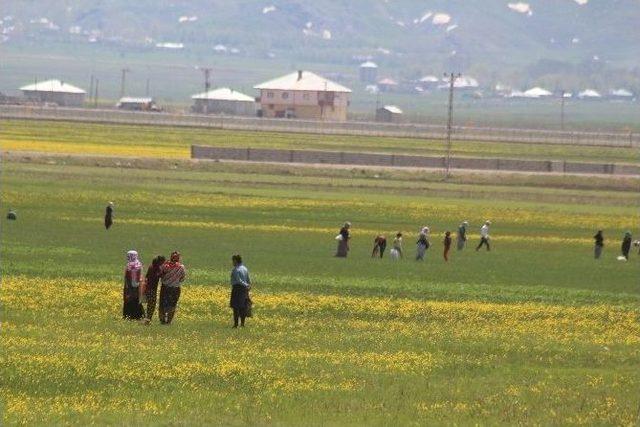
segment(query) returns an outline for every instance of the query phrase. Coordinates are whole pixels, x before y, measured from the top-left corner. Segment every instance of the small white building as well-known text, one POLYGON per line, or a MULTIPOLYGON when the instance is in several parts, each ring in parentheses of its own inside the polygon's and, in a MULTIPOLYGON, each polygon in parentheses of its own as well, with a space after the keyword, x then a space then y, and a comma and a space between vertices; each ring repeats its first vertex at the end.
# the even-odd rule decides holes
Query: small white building
POLYGON ((156 105, 154 100, 150 97, 122 97, 116 105, 116 107, 123 110, 134 111, 160 111, 160 108, 156 105))
POLYGON ((525 91, 523 94, 523 97, 536 99, 549 97, 553 95, 554 94, 550 91, 546 89, 539 87, 535 87, 525 91))
POLYGON ((60 106, 73 107, 79 107, 83 104, 86 93, 84 90, 60 80, 52 79, 27 85, 20 88, 25 98, 29 101, 43 103, 53 103, 60 106))
POLYGON ((623 88, 612 90, 611 90, 609 94, 610 98, 618 100, 631 100, 635 97, 634 96, 633 92, 623 88))
POLYGON ((220 114, 250 116, 256 116, 257 108, 255 98, 227 87, 223 87, 206 92, 198 94, 192 96, 194 103, 192 107, 192 111, 205 114, 220 114))
POLYGON ((376 110, 376 121, 380 122, 393 123, 399 123, 402 121, 403 111, 398 107, 394 105, 386 105, 376 110))
POLYGON ((377 79, 378 69, 378 65, 371 61, 366 61, 360 65, 359 72, 359 77, 361 82, 370 84, 375 83, 377 79))
POLYGON ((597 91, 593 89, 586 89, 586 90, 579 92, 578 97, 580 99, 591 99, 593 100, 602 98, 602 95, 597 91))

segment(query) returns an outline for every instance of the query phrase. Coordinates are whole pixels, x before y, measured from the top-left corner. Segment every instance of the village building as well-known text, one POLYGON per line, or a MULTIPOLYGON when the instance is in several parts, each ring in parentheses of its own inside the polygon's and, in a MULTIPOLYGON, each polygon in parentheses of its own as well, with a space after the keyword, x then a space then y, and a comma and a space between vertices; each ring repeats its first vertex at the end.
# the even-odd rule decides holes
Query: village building
POLYGON ((376 110, 376 122, 394 123, 398 123, 402 122, 403 112, 400 108, 394 105, 386 105, 376 110))
POLYGON ((86 92, 82 89, 62 81, 54 79, 27 85, 20 88, 24 96, 28 101, 42 103, 52 103, 60 106, 73 107, 80 107, 84 102, 86 92))
POLYGON ((377 85, 380 91, 383 92, 391 92, 396 91, 399 85, 398 82, 390 78, 385 78, 381 80, 380 80, 377 85))
POLYGON ((156 105, 154 100, 150 97, 122 97, 116 105, 116 107, 123 110, 134 111, 160 111, 160 108, 156 105))
POLYGON ((258 114, 264 117, 292 118, 316 120, 322 120, 345 121, 347 117, 347 111, 350 104, 350 98, 351 90, 341 85, 309 71, 300 70, 255 86, 254 88, 260 90, 260 110, 258 114))
POLYGON ((191 109, 194 112, 204 114, 219 114, 249 116, 256 116, 257 111, 255 98, 227 87, 222 87, 206 92, 198 94, 192 96, 194 103, 191 109))
POLYGON ((359 70, 359 78, 361 82, 371 84, 375 84, 377 79, 378 69, 378 65, 372 61, 368 61, 361 64, 359 70))

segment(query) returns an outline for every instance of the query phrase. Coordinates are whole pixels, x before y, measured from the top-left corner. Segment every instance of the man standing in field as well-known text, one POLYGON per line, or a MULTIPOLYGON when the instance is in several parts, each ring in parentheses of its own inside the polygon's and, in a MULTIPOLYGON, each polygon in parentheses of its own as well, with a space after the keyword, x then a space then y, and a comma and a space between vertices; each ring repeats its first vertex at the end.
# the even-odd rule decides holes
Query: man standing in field
POLYGON ((489 239, 490 241, 489 231, 489 227, 491 224, 491 222, 487 220, 481 228, 480 231, 481 239, 479 244, 476 249, 476 251, 480 251, 478 250, 484 245, 486 245, 487 251, 490 251, 490 246, 489 239))
POLYGON ((109 230, 113 223, 113 209, 114 205, 113 202, 109 202, 108 206, 106 208, 104 222, 106 230, 109 230))
POLYGON ((458 229, 457 238, 457 250, 459 251, 463 250, 466 245, 467 237, 466 233, 468 225, 468 221, 464 220, 460 225, 458 229))

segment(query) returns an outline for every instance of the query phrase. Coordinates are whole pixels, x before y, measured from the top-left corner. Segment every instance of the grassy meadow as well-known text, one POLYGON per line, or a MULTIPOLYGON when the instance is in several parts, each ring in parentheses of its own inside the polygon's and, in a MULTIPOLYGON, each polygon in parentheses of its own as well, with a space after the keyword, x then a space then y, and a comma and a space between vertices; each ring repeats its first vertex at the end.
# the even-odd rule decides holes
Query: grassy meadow
MULTIPOLYGON (((44 121, 17 121, 5 120, 0 128, 0 140, 5 151, 32 151, 56 153, 159 157, 170 158, 189 158, 191 144, 237 147, 292 149, 311 149, 335 151, 376 152, 418 155, 446 155, 446 141, 406 138, 346 136, 338 135, 319 135, 290 133, 213 130, 195 128, 97 124, 44 121)), ((624 148, 573 146, 492 142, 454 141, 451 155, 465 157, 491 157, 598 162, 640 163, 640 151, 636 148, 624 148)))
MULTIPOLYGON (((261 425, 590 424, 633 425, 638 422, 638 391, 640 387, 640 256, 635 251, 627 264, 616 260, 622 233, 628 229, 639 235, 636 187, 563 186, 559 180, 535 184, 511 182, 438 181, 420 173, 319 169, 209 162, 194 170, 177 161, 107 167, 89 159, 2 163, 1 212, 11 207, 19 213, 18 222, 2 221, 2 346, 0 372, 3 424, 62 425, 68 424, 261 425), (180 249, 189 273, 175 322, 169 327, 120 320, 125 251, 136 248, 147 265, 154 255, 180 249), (229 257, 234 252, 242 253, 253 276, 254 316, 244 329, 232 330, 228 296, 229 257), (406 260, 370 259, 371 242, 378 232, 390 237, 397 231, 405 232, 406 260), (471 223, 470 247, 443 262, 441 236, 466 218, 471 223), (348 259, 334 259, 336 233, 346 219, 353 223, 352 250, 348 259), (432 246, 424 263, 414 262, 416 232, 423 224, 432 227, 432 246), (475 253, 479 227, 484 219, 492 219, 493 251, 475 253), (604 259, 593 261, 592 236, 599 227, 606 231, 604 259), (115 201, 115 226, 106 233, 101 220, 108 200, 115 201)), ((73 125, 74 133, 58 123, 5 122, 1 131, 3 150, 38 150, 51 144, 52 151, 100 154, 110 140, 113 154, 170 157, 194 142, 232 144, 251 135, 184 129, 161 129, 73 125)), ((295 144, 295 135, 262 135, 263 145, 295 144)), ((305 144, 337 144, 339 137, 307 137, 305 144)), ((343 138, 352 148, 367 141, 343 138)), ((381 140, 390 150, 400 141, 381 140)))

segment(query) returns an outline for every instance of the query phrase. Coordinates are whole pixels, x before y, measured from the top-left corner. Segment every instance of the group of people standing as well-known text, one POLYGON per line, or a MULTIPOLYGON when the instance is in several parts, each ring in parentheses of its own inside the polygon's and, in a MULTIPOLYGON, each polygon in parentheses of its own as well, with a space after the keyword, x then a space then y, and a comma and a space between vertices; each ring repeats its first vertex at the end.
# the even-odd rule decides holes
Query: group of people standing
MULTIPOLYGON (((636 247, 640 248, 640 241, 632 242, 632 235, 630 231, 626 231, 623 236, 623 239, 621 245, 621 254, 618 258, 622 260, 628 260, 632 245, 636 247)), ((603 230, 598 230, 594 237, 594 259, 600 259, 602 255, 604 247, 604 239, 603 230)))
MULTIPOLYGON (((146 325, 150 324, 156 308, 159 284, 160 286, 158 312, 161 324, 169 326, 174 318, 181 293, 181 287, 186 278, 186 270, 181 261, 180 252, 174 251, 168 260, 162 255, 156 256, 143 276, 143 265, 139 258, 138 252, 130 249, 127 253, 127 262, 124 273, 123 300, 122 318, 130 320, 142 320, 146 325), (146 302, 146 310, 143 306, 146 302)), ((232 256, 231 287, 230 306, 233 310, 234 328, 240 326, 244 327, 246 317, 251 317, 252 302, 249 293, 251 286, 251 282, 248 269, 243 265, 242 257, 237 254, 232 256)))
MULTIPOLYGON (((350 249, 351 227, 351 223, 346 221, 336 238, 338 245, 335 257, 346 258, 350 249)), ((427 225, 420 229, 416 243, 416 255, 415 259, 418 261, 424 261, 428 250, 431 246, 431 238, 430 229, 427 225)), ((393 240, 390 252, 390 257, 395 260, 404 258, 403 237, 402 232, 398 232, 393 240)), ((387 245, 387 239, 385 235, 381 234, 374 237, 374 244, 371 256, 373 258, 383 258, 387 245)), ((487 251, 491 251, 489 230, 491 222, 487 220, 480 229, 481 240, 475 250, 478 251, 484 246, 487 251)), ((457 242, 457 250, 462 251, 466 246, 469 223, 465 220, 459 226, 456 238, 457 242)), ((446 231, 443 240, 443 259, 448 262, 453 239, 451 231, 446 231)))
POLYGON ((180 259, 180 252, 174 251, 168 260, 161 255, 155 257, 143 277, 143 265, 139 258, 138 252, 130 249, 127 253, 127 262, 124 273, 123 302, 123 318, 133 320, 143 320, 146 324, 150 323, 156 308, 158 292, 158 287, 160 283, 160 294, 158 312, 161 324, 170 324, 174 318, 181 292, 181 287, 186 277, 186 270, 180 259), (142 306, 146 302, 146 310, 142 306))

